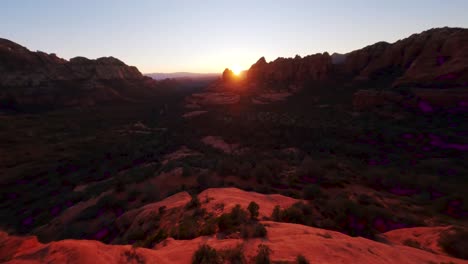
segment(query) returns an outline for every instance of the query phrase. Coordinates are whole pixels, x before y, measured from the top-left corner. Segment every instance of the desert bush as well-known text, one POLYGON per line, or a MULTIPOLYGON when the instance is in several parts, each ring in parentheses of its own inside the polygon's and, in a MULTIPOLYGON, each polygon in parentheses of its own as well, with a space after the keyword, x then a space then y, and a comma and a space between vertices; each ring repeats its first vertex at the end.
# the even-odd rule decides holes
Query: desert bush
POLYGON ((145 185, 143 188, 142 192, 142 196, 141 201, 145 203, 153 202, 157 201, 161 199, 161 196, 160 191, 158 187, 154 185, 145 185))
POLYGON ((247 180, 251 178, 252 170, 252 165, 249 163, 251 162, 242 162, 239 166, 238 170, 238 174, 242 179, 247 180))
POLYGON ((310 262, 302 255, 298 255, 296 258, 296 263, 299 264, 309 264, 310 262))
POLYGON ((212 176, 207 172, 203 172, 199 174, 196 179, 197 183, 200 187, 201 189, 205 189, 214 186, 213 181, 214 180, 212 176))
POLYGON ((252 237, 257 238, 262 238, 266 237, 267 233, 267 231, 264 225, 260 223, 256 223, 254 226, 254 230, 253 235, 252 237))
POLYGON ((166 211, 166 206, 162 206, 158 208, 159 215, 163 215, 166 211))
POLYGON ((290 207, 283 210, 280 209, 279 206, 275 207, 272 214, 272 217, 274 221, 288 222, 291 223, 305 224, 307 221, 307 217, 311 215, 312 211, 310 207, 310 205, 307 205, 301 202, 297 202, 299 203, 296 203, 290 207))
POLYGON ((373 204, 375 203, 374 199, 370 196, 366 194, 360 194, 357 199, 359 204, 364 205, 368 205, 373 204))
POLYGON ((182 173, 182 177, 186 178, 190 177, 193 173, 193 169, 189 166, 185 164, 182 167, 183 172, 182 173))
POLYGON ((403 241, 403 244, 407 246, 420 249, 421 248, 421 244, 417 241, 412 239, 407 239, 403 241))
POLYGON ((168 237, 168 235, 164 230, 160 229, 158 229, 157 232, 156 232, 151 235, 147 237, 141 245, 143 247, 152 249, 154 246, 155 245, 164 240, 168 237))
POLYGON ((187 210, 194 209, 200 207, 201 204, 199 200, 197 195, 195 193, 193 196, 192 194, 191 200, 187 203, 185 207, 187 210))
POLYGON ((231 212, 226 214, 226 213, 220 216, 218 220, 218 226, 220 231, 223 232, 228 233, 232 233, 238 231, 239 231, 241 225, 248 222, 247 212, 240 207, 240 205, 236 205, 231 211, 231 212))
POLYGON ((115 183, 114 189, 116 193, 121 193, 125 191, 126 187, 126 185, 124 181, 121 177, 117 177, 115 183))
POLYGON ((258 222, 252 222, 254 223, 245 224, 240 227, 240 231, 242 238, 246 239, 249 238, 262 238, 266 237, 267 233, 267 231, 263 224, 262 224, 258 222))
POLYGON ((200 246, 199 248, 194 254, 192 258, 192 264, 221 264, 222 260, 219 255, 217 251, 213 248, 205 244, 205 245, 200 246))
POLYGON ((258 252, 254 259, 256 264, 270 264, 271 262, 270 258, 271 250, 269 247, 263 244, 260 244, 258 247, 258 252))
POLYGON ((233 248, 224 250, 220 252, 220 254, 225 262, 232 264, 243 264, 247 263, 247 261, 245 257, 243 252, 244 252, 243 246, 244 245, 240 244, 233 248))
POLYGON ((173 229, 171 236, 176 239, 191 239, 195 238, 199 236, 199 226, 198 222, 196 218, 190 217, 184 217, 177 227, 173 229))
POLYGON ((256 166, 252 173, 258 183, 271 183, 273 179, 273 177, 272 173, 269 168, 262 164, 260 164, 256 166))
POLYGON ((142 228, 137 227, 130 230, 129 231, 126 237, 128 241, 129 240, 133 240, 135 241, 142 240, 146 238, 146 234, 142 228))
POLYGON ((303 160, 297 171, 299 177, 306 176, 312 176, 321 177, 325 172, 317 161, 312 158, 308 156, 303 159, 303 160))
POLYGON ((141 191, 140 190, 136 188, 132 188, 132 189, 128 191, 128 200, 131 201, 135 201, 141 193, 141 191))
POLYGON ((248 206, 248 208, 247 208, 250 214, 251 219, 257 219, 257 218, 259 214, 259 205, 256 203, 252 201, 248 206))
POLYGON ((459 228, 453 228, 442 233, 439 239, 438 244, 449 254, 455 257, 463 259, 468 259, 468 230, 459 228))
POLYGON ((272 213, 271 217, 273 221, 277 221, 277 222, 281 221, 281 209, 279 205, 276 205, 274 208, 274 209, 272 213))
POLYGON ((203 236, 207 236, 212 235, 216 233, 218 220, 217 218, 210 218, 206 220, 201 230, 200 231, 200 235, 203 236))
POLYGON ((312 200, 317 198, 321 196, 321 191, 319 186, 312 184, 310 184, 305 187, 303 191, 303 198, 306 200, 312 200))
POLYGON ((291 223, 304 224, 305 222, 305 217, 303 213, 299 208, 292 206, 282 211, 281 216, 281 220, 285 222, 291 223))
POLYGON ((233 174, 236 174, 237 172, 237 168, 239 167, 235 160, 231 158, 224 158, 220 160, 217 165, 217 173, 223 177, 233 174))

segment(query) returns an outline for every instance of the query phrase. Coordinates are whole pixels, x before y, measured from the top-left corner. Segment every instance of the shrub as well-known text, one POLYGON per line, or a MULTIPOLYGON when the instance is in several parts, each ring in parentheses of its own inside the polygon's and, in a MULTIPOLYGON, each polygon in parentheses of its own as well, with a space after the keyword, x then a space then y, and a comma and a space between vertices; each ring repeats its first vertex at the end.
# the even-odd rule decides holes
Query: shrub
POLYGON ((298 208, 294 206, 291 206, 283 211, 281 214, 281 220, 285 222, 293 223, 304 224, 305 222, 305 217, 302 211, 298 208))
POLYGON ((242 225, 240 230, 242 238, 246 239, 249 238, 262 238, 266 237, 267 233, 267 231, 263 224, 262 224, 258 222, 254 222, 254 223, 242 225))
POLYGON ((240 205, 236 205, 231 211, 230 213, 221 215, 218 220, 218 225, 220 232, 224 232, 229 234, 234 232, 239 231, 241 224, 246 223, 248 219, 247 216, 247 212, 240 207, 240 205))
POLYGON ((194 194, 189 202, 188 204, 187 202, 186 209, 192 209, 200 207, 201 204, 199 200, 197 195, 195 194, 194 194))
POLYGON ((259 214, 259 205, 256 203, 252 201, 248 206, 248 208, 247 208, 250 213, 251 220, 252 219, 257 219, 257 218, 259 214))
POLYGON ((255 263, 258 264, 269 264, 271 263, 270 256, 271 250, 268 246, 261 244, 258 247, 258 252, 256 257, 255 255, 255 263))
POLYGON ((207 188, 213 186, 213 180, 208 173, 204 172, 204 173, 199 174, 196 179, 197 183, 202 189, 207 188))
POLYGON ((141 193, 141 191, 136 188, 131 189, 128 193, 128 200, 131 201, 135 201, 141 193))
POLYGON ((302 255, 298 255, 296 258, 296 263, 299 264, 309 264, 310 262, 302 255))
POLYGON ((321 177, 323 173, 324 175, 324 170, 319 166, 318 162, 313 159, 310 157, 305 157, 302 162, 297 172, 298 172, 298 176, 312 176, 321 177))
POLYGON ((222 262, 221 258, 220 257, 215 249, 205 244, 205 245, 200 246, 198 250, 194 253, 192 260, 192 264, 221 264, 222 262))
POLYGON ((116 193, 121 193, 126 190, 126 185, 124 181, 121 177, 117 177, 115 184, 114 189, 116 193))
POLYGON ((253 174, 256 179, 258 183, 271 183, 273 178, 272 173, 269 168, 263 165, 257 165, 253 171, 253 174))
POLYGON ((253 237, 258 237, 262 238, 266 237, 267 233, 267 231, 264 225, 260 223, 256 223, 254 226, 254 230, 253 237))
POLYGON ((145 239, 146 235, 146 233, 140 228, 138 227, 128 231, 127 240, 141 240, 145 239))
POLYGON ((244 255, 243 251, 243 247, 240 243, 239 245, 233 248, 225 250, 223 250, 220 254, 225 262, 227 262, 233 264, 243 264, 247 263, 247 261, 244 255))
POLYGON ((231 174, 235 174, 238 166, 236 162, 231 158, 223 158, 217 165, 217 173, 223 177, 227 177, 226 176, 231 174))
POLYGON ((157 186, 151 185, 145 185, 142 192, 143 193, 142 198, 142 202, 147 203, 157 201, 161 198, 160 192, 157 186))
POLYGON ((206 220, 204 225, 202 229, 200 231, 200 235, 203 236, 207 236, 212 235, 216 233, 217 222, 217 218, 211 218, 207 220, 206 220))
POLYGON ((159 230, 146 238, 142 245, 142 247, 151 248, 158 243, 164 240, 168 237, 168 235, 164 230, 160 229, 159 230))
POLYGON ((163 215, 166 211, 166 206, 162 206, 158 208, 158 211, 160 215, 163 215))
POLYGON ((281 209, 279 205, 276 205, 274 208, 273 212, 272 213, 271 218, 274 220, 272 221, 277 221, 277 222, 281 221, 281 209))
POLYGON ((316 185, 311 184, 311 185, 306 186, 303 191, 303 198, 306 200, 312 200, 317 198, 321 196, 321 192, 320 188, 316 185))
POLYGON ((184 164, 182 167, 183 171, 182 173, 182 177, 187 178, 191 176, 193 174, 192 169, 192 168, 184 164))
POLYGON ((195 238, 199 236, 199 232, 198 227, 199 227, 198 223, 196 219, 191 217, 187 217, 182 220, 182 221, 178 226, 178 227, 173 230, 172 235, 175 239, 191 239, 195 238))
POLYGON ((242 179, 247 180, 251 178, 252 168, 251 164, 248 162, 244 162, 239 166, 238 173, 239 175, 242 179))
POLYGON ((463 259, 468 259, 468 229, 453 228, 441 234, 440 238, 438 242, 441 247, 449 254, 455 257, 463 259))
POLYGON ((420 249, 421 248, 421 244, 417 241, 412 239, 407 239, 405 240, 404 240, 403 244, 407 246, 420 249))

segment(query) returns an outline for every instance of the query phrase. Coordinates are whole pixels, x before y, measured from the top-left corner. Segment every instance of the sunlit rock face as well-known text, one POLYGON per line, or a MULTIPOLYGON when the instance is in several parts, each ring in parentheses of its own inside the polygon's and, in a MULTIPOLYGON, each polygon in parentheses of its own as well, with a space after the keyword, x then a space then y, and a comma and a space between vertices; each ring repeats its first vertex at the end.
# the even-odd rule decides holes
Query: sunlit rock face
POLYGON ((91 105, 98 102, 114 100, 123 100, 137 96, 146 96, 155 85, 154 81, 142 75, 136 67, 128 66, 116 58, 110 57, 93 60, 81 57, 74 58, 69 61, 60 58, 53 54, 48 54, 39 51, 33 52, 15 43, 5 39, 0 39, 0 102, 6 100, 21 105, 45 105, 49 106, 78 105, 91 105))

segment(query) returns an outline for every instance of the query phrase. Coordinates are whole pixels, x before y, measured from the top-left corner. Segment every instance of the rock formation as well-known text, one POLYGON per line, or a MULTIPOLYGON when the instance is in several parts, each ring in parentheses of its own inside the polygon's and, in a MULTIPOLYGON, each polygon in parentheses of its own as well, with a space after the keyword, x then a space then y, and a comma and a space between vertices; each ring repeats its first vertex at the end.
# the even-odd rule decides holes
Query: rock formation
POLYGON ((223 71, 222 76, 222 81, 226 83, 232 82, 233 81, 235 77, 234 73, 229 69, 227 68, 223 71))
POLYGON ((5 39, 0 39, 0 102, 0 106, 5 106, 5 102, 20 105, 35 105, 48 107, 70 105, 92 105, 99 102, 117 100, 130 100, 150 94, 155 85, 155 81, 148 77, 143 76, 136 67, 132 67, 113 57, 101 58, 94 60, 81 57, 72 58, 68 61, 60 58, 53 54, 48 54, 39 51, 33 52, 15 43, 5 39))
MULTIPOLYGON (((0 230, 0 263, 47 263, 51 262, 68 263, 190 263, 194 252, 205 243, 220 251, 234 248, 242 244, 242 252, 249 261, 257 254, 258 244, 267 245, 271 250, 271 261, 293 263, 299 254, 303 255, 312 263, 468 263, 468 261, 451 257, 438 245, 441 235, 452 227, 421 227, 400 229, 382 234, 382 237, 390 243, 377 242, 360 237, 353 237, 334 231, 296 224, 267 221, 261 220, 267 231, 267 238, 252 238, 245 240, 239 237, 225 238, 216 235, 199 237, 187 240, 176 240, 170 237, 148 248, 136 247, 129 245, 111 245, 93 240, 77 240, 71 239, 42 243, 35 236, 23 237, 10 235, 0 230), (410 245, 407 241, 415 241, 410 245)), ((202 204, 203 210, 218 216, 231 210, 238 204, 245 209, 252 200, 259 204, 259 218, 269 217, 276 205, 286 209, 299 200, 276 194, 268 195, 244 191, 234 188, 206 189, 198 195, 199 201, 207 201, 202 204)), ((150 223, 154 214, 162 208, 168 212, 172 210, 183 210, 192 197, 186 192, 182 192, 157 202, 126 212, 115 222, 126 231, 145 223, 150 223)), ((173 218, 166 214, 160 223, 173 224, 173 218)))
POLYGON ((391 44, 384 42, 380 42, 346 54, 339 54, 335 53, 331 56, 327 53, 313 55, 302 58, 298 56, 294 58, 279 58, 269 63, 262 57, 249 69, 248 74, 249 81, 258 85, 270 88, 287 88, 291 85, 303 86, 309 81, 322 81, 342 79, 348 82, 357 81, 363 82, 380 81, 390 87, 446 88, 453 87, 468 87, 468 29, 456 28, 438 28, 422 32, 391 44))
POLYGON ((332 63, 331 56, 327 53, 322 54, 317 54, 304 57, 297 56, 294 58, 279 58, 272 62, 267 63, 264 57, 260 59, 253 65, 251 67, 247 73, 247 78, 249 82, 252 82, 260 86, 265 86, 269 88, 284 89, 289 89, 297 85, 301 85, 307 81, 312 80, 325 80, 331 77, 332 67, 332 63))

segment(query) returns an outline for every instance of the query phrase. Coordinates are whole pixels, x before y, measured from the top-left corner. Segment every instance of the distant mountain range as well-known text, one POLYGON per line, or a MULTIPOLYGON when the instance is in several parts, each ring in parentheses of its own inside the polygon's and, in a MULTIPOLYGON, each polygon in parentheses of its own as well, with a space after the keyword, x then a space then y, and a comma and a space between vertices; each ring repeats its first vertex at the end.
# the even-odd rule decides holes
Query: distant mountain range
POLYGON ((176 72, 172 73, 153 73, 143 74, 145 75, 152 78, 156 80, 169 79, 191 78, 214 78, 219 77, 222 75, 219 73, 201 73, 181 72, 176 72))

